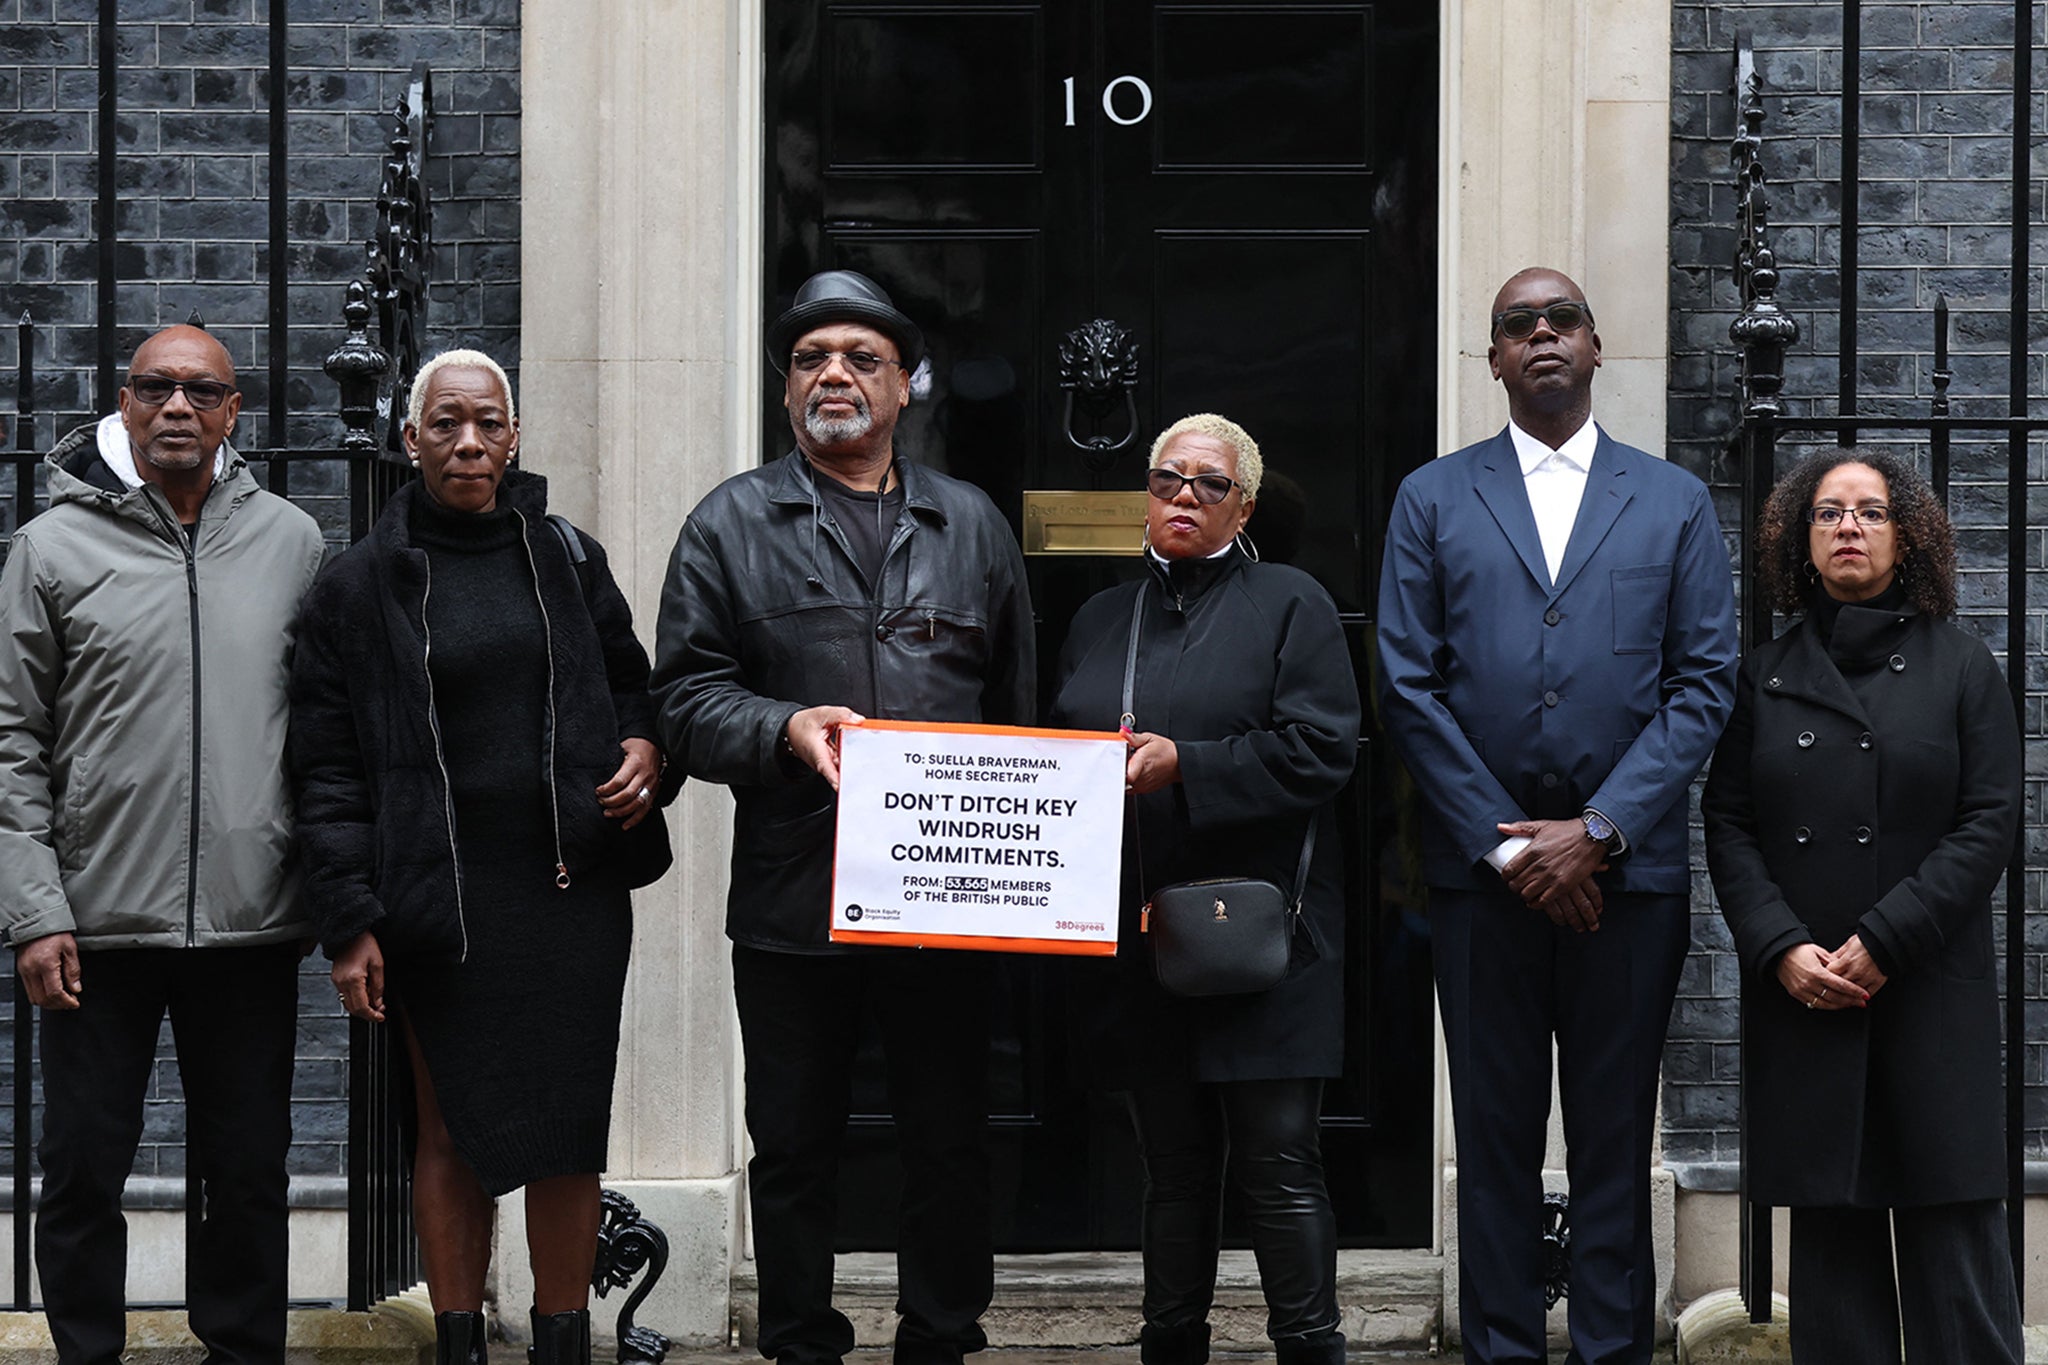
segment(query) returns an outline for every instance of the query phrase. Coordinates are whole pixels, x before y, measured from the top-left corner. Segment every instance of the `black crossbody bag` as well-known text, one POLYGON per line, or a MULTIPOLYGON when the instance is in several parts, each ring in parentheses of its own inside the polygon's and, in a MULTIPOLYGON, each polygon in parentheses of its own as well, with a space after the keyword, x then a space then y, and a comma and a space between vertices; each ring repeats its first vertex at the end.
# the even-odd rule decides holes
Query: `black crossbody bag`
MULTIPOLYGON (((1154 889, 1141 912, 1141 930, 1150 940, 1155 977, 1164 990, 1176 996, 1195 997, 1256 993, 1271 989, 1286 976, 1302 926, 1302 909, 1315 843, 1315 816, 1310 814, 1291 894, 1271 881, 1254 878, 1221 877, 1174 883, 1154 889)), ((1135 728, 1134 703, 1135 674, 1145 593, 1142 586, 1133 609, 1123 682, 1123 727, 1135 728)), ((1139 877, 1142 894, 1143 863, 1141 839, 1137 844, 1139 877)), ((1132 817, 1135 840, 1139 818, 1134 805, 1132 817)))

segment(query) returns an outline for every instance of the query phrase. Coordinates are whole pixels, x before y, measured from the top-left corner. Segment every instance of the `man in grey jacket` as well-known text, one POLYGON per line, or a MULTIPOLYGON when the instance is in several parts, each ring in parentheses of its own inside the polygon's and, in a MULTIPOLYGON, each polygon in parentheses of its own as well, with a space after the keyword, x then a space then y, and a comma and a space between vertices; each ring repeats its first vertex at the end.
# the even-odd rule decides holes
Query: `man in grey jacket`
POLYGON ((978 488, 898 457, 893 436, 924 346, 921 331, 872 280, 849 270, 816 274, 767 330, 797 448, 779 461, 731 477, 697 504, 679 535, 660 603, 653 684, 664 742, 696 778, 730 785, 736 806, 727 922, 745 1063, 746 1119, 756 1152, 748 1171, 759 1284, 759 1350, 782 1365, 836 1365, 855 1342, 850 1320, 832 1306, 835 1213, 855 1051, 871 1011, 888 1060, 889 1090, 905 1172, 897 1246, 900 1290, 894 1365, 954 1365, 985 1342, 978 1320, 993 1292, 986 1120, 990 984, 987 954, 876 948, 828 943, 838 770, 835 727, 863 717, 1027 725, 1035 720, 1033 619, 1018 544, 1001 515, 978 488))
POLYGON ((179 326, 152 335, 135 353, 117 414, 67 435, 47 459, 50 508, 15 533, 0 578, 0 923, 41 1024, 44 1186, 36 1224, 36 1257, 50 1326, 62 1365, 113 1365, 125 1347, 125 1227, 120 1200, 142 1130, 143 1103, 161 1021, 169 1013, 186 1102, 188 1156, 204 1183, 206 1215, 186 1258, 190 1324, 216 1364, 284 1360, 287 1175, 299 943, 310 934, 287 866, 292 825, 283 763, 289 654, 297 605, 323 559, 322 536, 309 516, 260 488, 227 441, 241 402, 228 352, 202 329, 179 326))

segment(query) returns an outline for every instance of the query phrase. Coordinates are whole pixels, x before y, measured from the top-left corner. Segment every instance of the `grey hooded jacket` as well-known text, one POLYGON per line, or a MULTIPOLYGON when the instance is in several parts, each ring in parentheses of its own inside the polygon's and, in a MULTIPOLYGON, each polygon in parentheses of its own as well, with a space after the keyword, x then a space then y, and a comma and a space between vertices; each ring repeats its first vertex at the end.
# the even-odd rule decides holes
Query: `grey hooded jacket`
POLYGON ((67 435, 46 460, 51 508, 15 533, 0 578, 0 931, 10 945, 68 930, 84 949, 259 944, 307 935, 290 861, 291 813, 284 759, 289 664, 296 611, 324 556, 321 534, 309 515, 258 487, 245 462, 230 449, 189 541, 155 485, 128 490, 100 458, 92 425, 67 435))

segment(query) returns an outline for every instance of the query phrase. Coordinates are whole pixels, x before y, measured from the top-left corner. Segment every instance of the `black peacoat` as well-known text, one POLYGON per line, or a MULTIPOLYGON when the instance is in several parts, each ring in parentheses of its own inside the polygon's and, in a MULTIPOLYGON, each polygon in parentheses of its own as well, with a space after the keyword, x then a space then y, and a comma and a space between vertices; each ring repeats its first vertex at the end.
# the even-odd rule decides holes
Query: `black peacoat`
POLYGON ((1109 1085, 1330 1076, 1341 1072, 1345 909, 1334 803, 1355 766, 1361 705, 1337 610, 1320 584, 1293 567, 1251 563, 1235 548, 1221 560, 1152 565, 1152 576, 1098 594, 1078 612, 1060 659, 1052 723, 1095 730, 1117 729, 1132 607, 1141 593, 1145 604, 1133 710, 1137 730, 1162 734, 1176 742, 1182 781, 1131 801, 1142 839, 1124 838, 1125 892, 1117 958, 1079 965, 1093 1060, 1109 1085), (1291 887, 1309 819, 1320 822, 1304 913, 1320 952, 1301 955, 1280 985, 1260 994, 1192 999, 1170 997, 1158 987, 1137 920, 1143 892, 1171 882, 1221 876, 1259 877, 1291 887))
POLYGON ((1806 619, 1745 661, 1732 721, 1718 746, 1703 801, 1709 869, 1742 964, 1745 996, 1748 1174, 1751 1196, 1773 1205, 1890 1207, 1997 1198, 2006 1192, 2000 1033, 1989 899, 2012 852, 2021 814, 2021 743, 2004 680, 1986 646, 1960 629, 1903 607, 1888 611, 1846 605, 1835 622, 1832 653, 1816 622, 1806 619), (1889 978, 1864 1009, 1810 1010, 1786 992, 1774 972, 1782 953, 1806 941, 1834 950, 1858 934, 1889 978))

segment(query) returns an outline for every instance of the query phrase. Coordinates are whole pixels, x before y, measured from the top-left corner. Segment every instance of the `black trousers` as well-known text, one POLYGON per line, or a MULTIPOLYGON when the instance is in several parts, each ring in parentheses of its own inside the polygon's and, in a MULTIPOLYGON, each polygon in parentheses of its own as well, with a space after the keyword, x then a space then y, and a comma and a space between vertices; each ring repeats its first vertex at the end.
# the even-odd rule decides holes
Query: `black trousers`
POLYGON ((905 1179, 898 1231, 899 1323, 893 1356, 898 1365, 952 1365, 986 1344, 978 1321, 993 1296, 986 1088, 992 963, 982 954, 882 949, 824 956, 780 953, 734 945, 732 960, 745 1063, 746 1117, 755 1152, 748 1172, 759 1288, 760 1352, 784 1365, 835 1365, 855 1344, 852 1325, 831 1303, 840 1151, 848 1121, 853 1063, 864 1017, 871 1013, 879 1030, 905 1179))
POLYGON ((1691 934, 1684 896, 1608 893, 1598 931, 1580 934, 1559 927, 1509 893, 1431 889, 1433 957, 1447 1044, 1457 1150, 1461 1334, 1467 1365, 1545 1362, 1541 1178, 1551 1091, 1551 1039, 1555 1039, 1570 1192, 1571 1268, 1568 1315, 1571 1365, 1644 1365, 1654 1348, 1655 1278, 1648 1181, 1655 1139, 1655 1099, 1668 1020, 1691 934))
POLYGON ((1791 1211, 1789 1287, 1792 1358, 1796 1365, 1901 1365, 1901 1326, 1905 1361, 1921 1365, 2020 1365, 2023 1355, 2020 1302, 2009 1255, 2003 1201, 1989 1200, 1896 1209, 1796 1208, 1791 1211))
POLYGON ((1145 1169, 1142 1238, 1147 1359, 1187 1360, 1192 1353, 1148 1349, 1206 1321, 1216 1284, 1224 1180, 1227 1170, 1241 1192, 1268 1311, 1268 1335, 1285 1348, 1336 1333, 1340 1318, 1336 1297, 1336 1226, 1322 1167, 1318 1126, 1323 1081, 1312 1078, 1157 1085, 1127 1093, 1145 1169))
POLYGON ((38 1151, 45 1178, 35 1226, 36 1258, 49 1324, 62 1365, 114 1365, 124 1349, 127 1231, 120 1202, 142 1132, 145 1095, 162 1018, 169 1013, 186 1104, 187 1156, 203 1178, 204 1214, 195 1243, 187 1248, 186 1287, 190 1327, 207 1349, 207 1365, 280 1365, 284 1358, 287 1292, 287 1160, 296 1022, 298 947, 291 943, 255 947, 86 951, 81 956, 81 1008, 40 1014, 45 1123, 38 1151))

